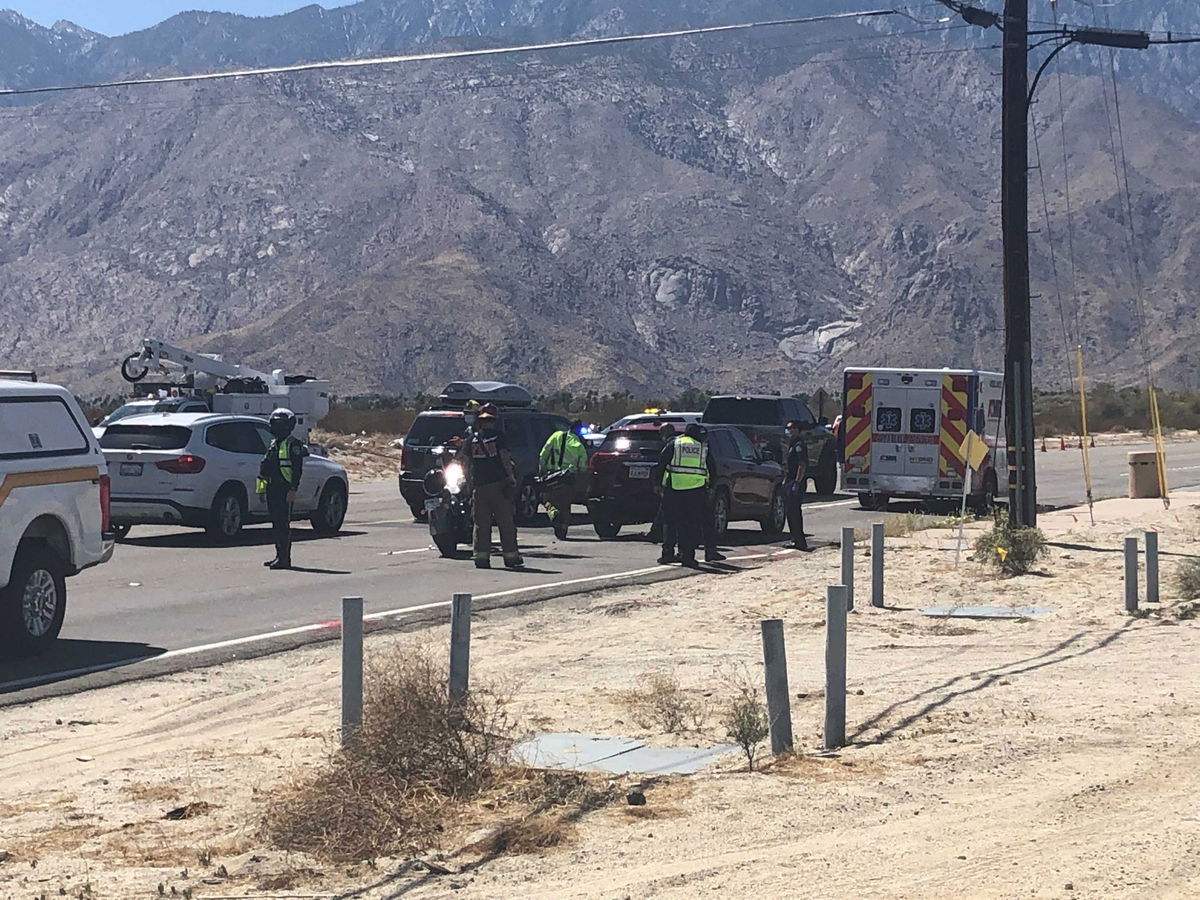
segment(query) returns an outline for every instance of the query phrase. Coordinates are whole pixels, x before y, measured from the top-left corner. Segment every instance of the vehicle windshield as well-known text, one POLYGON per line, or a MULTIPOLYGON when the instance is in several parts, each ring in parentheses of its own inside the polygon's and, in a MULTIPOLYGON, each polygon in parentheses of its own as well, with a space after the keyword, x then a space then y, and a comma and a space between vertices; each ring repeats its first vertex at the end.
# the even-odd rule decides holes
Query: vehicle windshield
POLYGON ((706 409, 703 418, 705 422, 724 424, 751 425, 779 425, 778 400, 766 398, 759 399, 713 398, 706 409))
POLYGON ((453 437, 466 437, 466 426, 462 415, 443 416, 439 415, 424 415, 417 417, 405 438, 405 446, 433 446, 444 445, 453 437))
POLYGON ((656 433, 644 431, 609 431, 599 449, 599 452, 633 452, 646 450, 657 451, 662 449, 662 442, 656 433))
POLYGON ((109 427, 100 439, 101 449, 124 450, 173 450, 185 448, 192 437, 192 431, 188 427, 161 425, 140 425, 128 424, 109 427))
POLYGON ((99 422, 100 426, 107 426, 116 421, 136 415, 150 413, 154 408, 155 404, 140 401, 125 404, 119 407, 99 422))

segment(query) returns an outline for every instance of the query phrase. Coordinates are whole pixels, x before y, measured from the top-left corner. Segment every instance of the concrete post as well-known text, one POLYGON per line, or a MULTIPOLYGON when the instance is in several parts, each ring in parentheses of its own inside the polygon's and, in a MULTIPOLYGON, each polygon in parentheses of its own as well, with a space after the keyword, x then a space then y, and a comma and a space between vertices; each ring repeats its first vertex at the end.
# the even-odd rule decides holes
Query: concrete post
POLYGON ((472 594, 453 594, 451 614, 451 633, 449 691, 450 699, 454 702, 459 702, 466 696, 469 680, 470 650, 470 625, 472 601, 472 594))
POLYGON ((782 620, 773 619, 761 621, 761 628, 765 673, 765 683, 772 751, 775 755, 792 751, 793 739, 783 624, 782 620))
POLYGON ((830 586, 827 592, 826 615, 824 748, 828 750, 843 746, 845 741, 846 696, 847 592, 846 586, 830 586))
POLYGON ((1126 611, 1131 613, 1138 611, 1138 542, 1136 537, 1126 537, 1124 551, 1125 607, 1126 611))
POLYGON ((848 610, 854 610, 854 565, 855 531, 854 527, 843 527, 841 535, 841 583, 848 588, 848 610))
POLYGON ((884 523, 877 523, 872 526, 871 558, 872 562, 872 606, 882 608, 884 604, 884 523))
POLYGON ((350 742, 362 722, 363 696, 363 616, 364 602, 362 597, 343 597, 342 602, 342 666, 341 689, 342 717, 341 739, 343 746, 350 742))
POLYGON ((1146 531, 1145 536, 1146 574, 1146 602, 1151 603, 1160 603, 1158 533, 1154 531, 1146 531))

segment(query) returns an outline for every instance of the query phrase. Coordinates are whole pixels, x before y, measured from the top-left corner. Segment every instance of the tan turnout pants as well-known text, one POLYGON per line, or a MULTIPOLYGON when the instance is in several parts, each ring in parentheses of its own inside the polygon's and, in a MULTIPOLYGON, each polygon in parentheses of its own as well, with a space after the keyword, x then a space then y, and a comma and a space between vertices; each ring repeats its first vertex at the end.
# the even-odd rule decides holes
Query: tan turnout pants
POLYGON ((506 559, 518 555, 517 532, 514 519, 514 502, 504 495, 504 482, 477 486, 474 492, 474 551, 476 558, 490 555, 493 520, 499 528, 502 550, 506 559))

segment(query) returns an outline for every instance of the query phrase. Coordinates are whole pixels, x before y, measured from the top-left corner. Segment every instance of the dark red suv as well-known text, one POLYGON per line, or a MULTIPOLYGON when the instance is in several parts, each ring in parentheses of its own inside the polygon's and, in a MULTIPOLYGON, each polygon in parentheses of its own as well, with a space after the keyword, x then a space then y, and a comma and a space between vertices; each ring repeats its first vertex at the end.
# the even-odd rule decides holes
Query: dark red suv
MULTIPOLYGON (((623 526, 653 522, 657 514, 660 499, 652 474, 662 449, 658 425, 634 424, 608 433, 590 460, 590 485, 587 505, 597 534, 606 539, 616 537, 623 526)), ((739 429, 729 426, 707 427, 712 487, 713 525, 716 535, 723 535, 731 521, 757 520, 767 534, 779 534, 786 526, 785 501, 782 489, 784 471, 778 463, 762 456, 739 429)))

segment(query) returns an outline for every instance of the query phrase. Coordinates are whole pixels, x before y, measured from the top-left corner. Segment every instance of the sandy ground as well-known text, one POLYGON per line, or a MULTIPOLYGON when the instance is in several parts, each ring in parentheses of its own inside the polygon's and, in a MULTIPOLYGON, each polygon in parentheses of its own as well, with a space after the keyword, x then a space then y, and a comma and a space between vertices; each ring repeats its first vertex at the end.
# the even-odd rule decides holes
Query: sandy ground
MULTIPOLYGON (((655 783, 638 811, 621 802, 581 817, 570 842, 550 851, 478 862, 457 832, 439 849, 451 875, 401 873, 400 859, 346 867, 270 850, 258 836, 264 795, 319 757, 338 720, 337 647, 320 647, 0 710, 0 897, 342 897, 635 898, 752 897, 1200 897, 1200 650, 1198 624, 1172 596, 1172 575, 1185 556, 1200 554, 1200 494, 1179 494, 1169 512, 1156 500, 1099 503, 1094 528, 1083 511, 1055 513, 1041 523, 1056 545, 1037 575, 1001 580, 973 561, 955 568, 949 530, 934 529, 890 540, 886 610, 864 604, 870 561, 859 552, 859 601, 850 621, 848 731, 852 744, 835 755, 821 756, 824 586, 837 580, 837 552, 791 555, 739 574, 595 593, 522 609, 484 613, 474 623, 473 677, 500 677, 517 686, 515 708, 527 728, 629 735, 677 743, 638 726, 621 695, 655 671, 669 671, 711 715, 691 741, 708 744, 725 738, 717 721, 731 672, 744 668, 759 679, 759 621, 773 616, 785 619, 798 755, 751 774, 735 755, 703 775, 655 783), (1164 602, 1144 618, 1123 613, 1120 538, 1158 529, 1164 556, 1164 602), (1017 621, 931 619, 916 614, 918 607, 979 604, 1052 606, 1053 614, 1017 621), (196 802, 196 816, 172 822, 166 812, 196 802)), ((376 658, 417 641, 444 648, 446 628, 368 638, 368 653, 376 658)))

